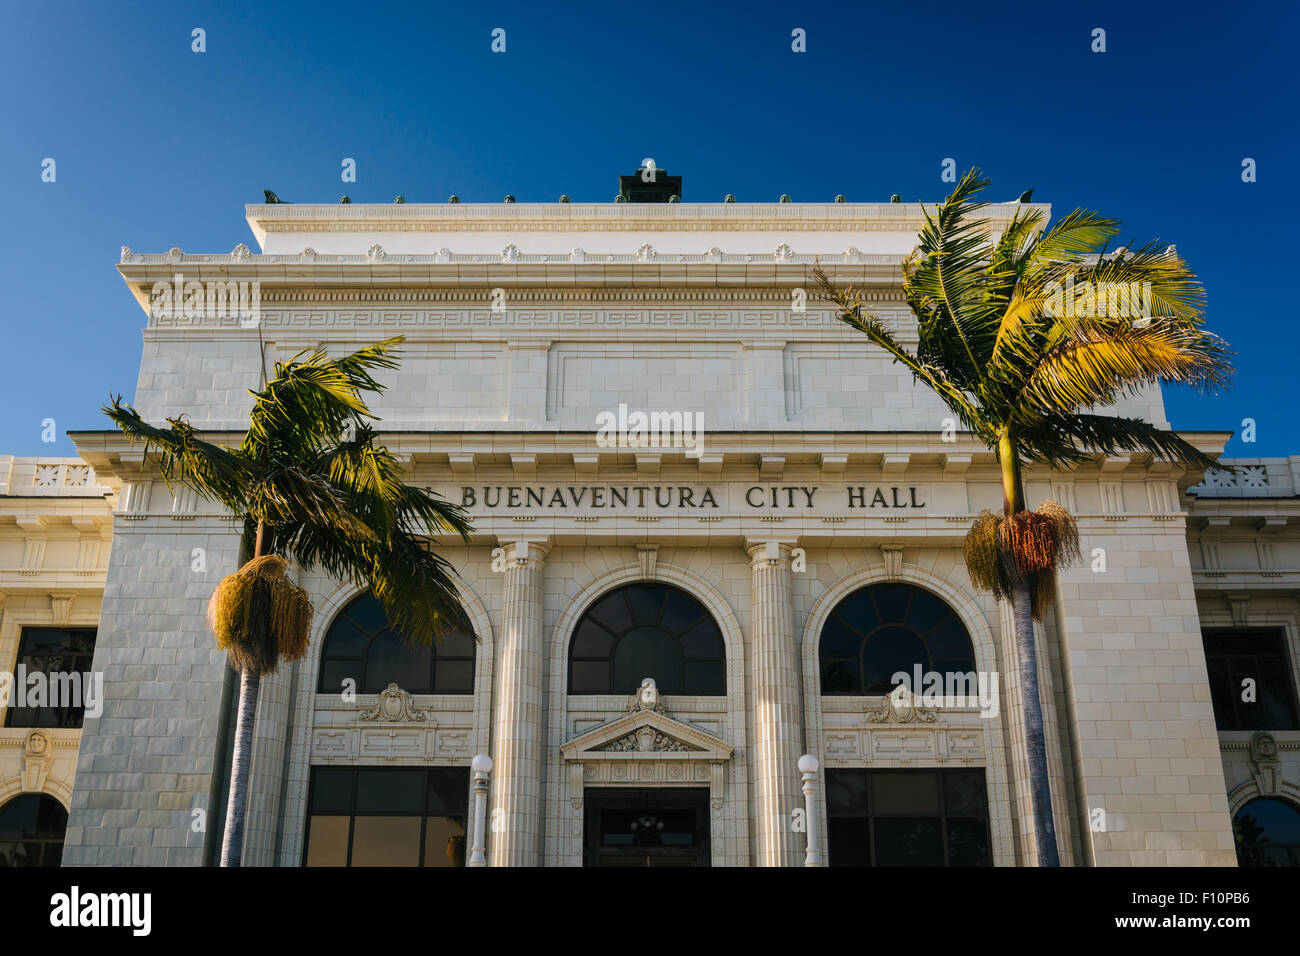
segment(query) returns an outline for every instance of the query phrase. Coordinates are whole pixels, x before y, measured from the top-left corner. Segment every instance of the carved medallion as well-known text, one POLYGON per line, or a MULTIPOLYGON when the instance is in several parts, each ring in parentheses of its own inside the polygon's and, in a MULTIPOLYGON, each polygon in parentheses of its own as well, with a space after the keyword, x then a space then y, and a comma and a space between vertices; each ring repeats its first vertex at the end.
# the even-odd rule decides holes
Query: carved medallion
POLYGON ((380 692, 375 707, 360 712, 358 719, 364 721, 392 722, 427 721, 427 712, 414 709, 411 695, 398 687, 397 683, 390 683, 384 691, 380 692))
POLYGON ((632 695, 624 712, 633 713, 647 710, 666 715, 666 709, 653 678, 648 677, 642 680, 639 690, 632 695))
POLYGON ((868 721, 875 723, 934 723, 937 717, 933 711, 921 708, 915 701, 914 697, 905 685, 900 684, 875 709, 869 708, 868 721))

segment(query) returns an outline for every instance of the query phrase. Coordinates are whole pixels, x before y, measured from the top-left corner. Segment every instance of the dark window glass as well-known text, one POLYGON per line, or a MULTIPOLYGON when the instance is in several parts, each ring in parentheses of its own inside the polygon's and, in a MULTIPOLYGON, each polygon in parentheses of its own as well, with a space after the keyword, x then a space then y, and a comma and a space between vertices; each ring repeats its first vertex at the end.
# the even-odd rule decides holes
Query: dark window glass
POLYGON ((624 634, 618 642, 613 655, 615 686, 637 688, 644 677, 653 675, 661 693, 676 694, 681 692, 682 674, 682 655, 678 645, 669 634, 654 627, 638 627, 624 634))
POLYGON ((1239 630, 1206 630, 1203 637, 1210 687, 1218 730, 1298 730, 1293 674, 1288 657, 1284 632, 1279 629, 1243 629, 1239 630), (1252 685, 1254 700, 1242 698, 1253 696, 1247 691, 1252 685))
POLYGON ((379 693, 391 682, 410 693, 472 694, 476 643, 472 634, 456 631, 445 633, 434 648, 413 647, 401 631, 391 626, 381 603, 370 595, 363 595, 344 608, 331 626, 323 646, 318 693, 342 693, 345 679, 353 679, 359 693, 379 693))
POLYGON ((983 769, 926 770, 826 770, 829 855, 831 866, 991 866, 985 775, 983 769))
POLYGON ((1300 808, 1284 800, 1273 798, 1257 798, 1242 806, 1234 816, 1233 826, 1239 865, 1255 867, 1300 867, 1300 808))
POLYGON ((22 629, 9 699, 15 701, 19 689, 18 682, 22 678, 28 702, 36 689, 29 679, 35 673, 45 674, 43 706, 9 706, 5 708, 4 726, 18 728, 80 728, 83 724, 85 705, 84 691, 90 685, 96 630, 92 628, 57 628, 31 627, 22 629))
POLYGON ((42 794, 23 794, 0 807, 0 868, 21 867, 58 867, 61 863, 63 843, 67 822, 67 812, 57 800, 42 794))
POLYGON ((424 806, 427 794, 427 783, 424 770, 384 769, 360 769, 356 771, 357 785, 355 804, 357 812, 418 812, 424 806))
POLYGON ((461 866, 465 865, 469 768, 348 768, 312 768, 304 862, 306 866, 461 866))
POLYGON ((313 813, 330 813, 347 812, 353 801, 353 785, 355 774, 351 769, 318 769, 313 772, 310 807, 313 813))
POLYGON ((910 585, 870 585, 847 596, 832 611, 818 639, 822 695, 884 695, 894 690, 893 675, 900 671, 911 675, 919 663, 923 672, 956 673, 966 674, 974 671, 974 651, 968 632, 948 606, 933 594, 910 585))
POLYGON ((632 694, 646 677, 653 678, 661 693, 718 696, 726 694, 724 645, 721 632, 704 607, 687 593, 670 585, 638 584, 622 587, 598 599, 585 613, 575 629, 570 644, 569 694, 632 694))
POLYGON ((916 866, 933 867, 945 865, 943 838, 939 819, 930 818, 895 818, 881 817, 874 820, 873 832, 875 839, 875 866, 916 866))

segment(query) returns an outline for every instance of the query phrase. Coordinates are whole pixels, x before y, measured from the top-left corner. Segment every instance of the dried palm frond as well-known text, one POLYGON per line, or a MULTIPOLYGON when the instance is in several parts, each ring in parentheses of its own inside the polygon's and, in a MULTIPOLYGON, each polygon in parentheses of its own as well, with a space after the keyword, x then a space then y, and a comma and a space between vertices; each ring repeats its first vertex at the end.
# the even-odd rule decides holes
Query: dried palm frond
POLYGON ((967 568, 973 584, 980 589, 992 592, 997 600, 1001 600, 1008 592, 1008 585, 1002 570, 998 545, 998 529, 1004 519, 986 508, 976 519, 964 540, 964 555, 967 568))
POLYGON ((1037 513, 1052 520, 1056 527, 1057 551, 1057 567, 1068 567, 1081 558, 1077 525, 1076 519, 1061 505, 1049 498, 1038 507, 1037 513))
POLYGON ((1057 564, 1058 536, 1056 523, 1051 517, 1028 511, 1021 511, 1003 520, 998 530, 1000 551, 1009 572, 1020 576, 1028 581, 1040 572, 1052 570, 1057 564))
POLYGON ((214 591, 208 607, 208 622, 221 648, 227 651, 234 667, 240 671, 263 675, 274 673, 281 661, 298 659, 305 654, 309 638, 313 607, 306 591, 288 579, 286 559, 277 555, 266 555, 250 561, 238 571, 226 577, 214 591))

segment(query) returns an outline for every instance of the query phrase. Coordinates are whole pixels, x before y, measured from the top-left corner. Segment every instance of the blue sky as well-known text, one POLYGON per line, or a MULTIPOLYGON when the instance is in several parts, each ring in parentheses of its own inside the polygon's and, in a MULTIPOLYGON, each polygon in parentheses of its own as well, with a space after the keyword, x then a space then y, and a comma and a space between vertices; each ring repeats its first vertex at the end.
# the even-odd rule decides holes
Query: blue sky
POLYGON ((64 431, 105 427, 98 409, 110 391, 134 392, 144 318, 115 270, 121 244, 140 252, 224 252, 251 239, 242 210, 268 187, 290 202, 389 202, 400 192, 411 201, 499 201, 508 192, 522 201, 611 201, 617 178, 648 156, 683 181, 685 201, 773 201, 784 192, 802 201, 942 198, 941 161, 980 166, 995 180, 990 199, 1010 199, 1029 187, 1059 215, 1081 204, 1124 220, 1126 237, 1174 242, 1208 287, 1209 322, 1237 351, 1238 376, 1230 393, 1213 398, 1167 389, 1170 418, 1176 428, 1240 430, 1243 418, 1257 421, 1257 442, 1231 441, 1229 455, 1254 457, 1300 453, 1296 403, 1295 309, 1277 298, 1291 284, 1289 203, 1296 170, 1297 7, 1293 4, 1079 4, 846 4, 306 3, 6 4, 0 36, 1 172, 9 195, 0 253, 5 302, 0 454, 74 455, 64 431), (342 157, 357 159, 357 183, 340 183, 342 157), (1240 165, 1247 156, 1257 161, 1257 182, 1243 184, 1240 165), (791 53, 791 30, 807 30, 807 53, 791 53), (190 52, 193 28, 206 30, 207 53, 190 52), (491 53, 491 30, 506 29, 506 53, 491 53), (57 182, 41 182, 43 158, 57 160, 57 182), (42 443, 42 421, 55 419, 58 442, 42 443), (1106 29, 1107 52, 1090 52, 1096 27, 1106 29))

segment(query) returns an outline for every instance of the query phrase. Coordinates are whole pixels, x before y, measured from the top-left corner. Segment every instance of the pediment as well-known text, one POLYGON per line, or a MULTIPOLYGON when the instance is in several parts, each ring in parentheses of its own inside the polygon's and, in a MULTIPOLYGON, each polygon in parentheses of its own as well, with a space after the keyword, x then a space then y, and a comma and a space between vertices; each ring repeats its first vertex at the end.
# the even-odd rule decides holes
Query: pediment
POLYGON ((687 724, 652 710, 644 710, 626 714, 580 735, 560 747, 562 759, 586 762, 594 760, 660 759, 682 759, 715 761, 730 759, 734 747, 725 741, 687 724))

